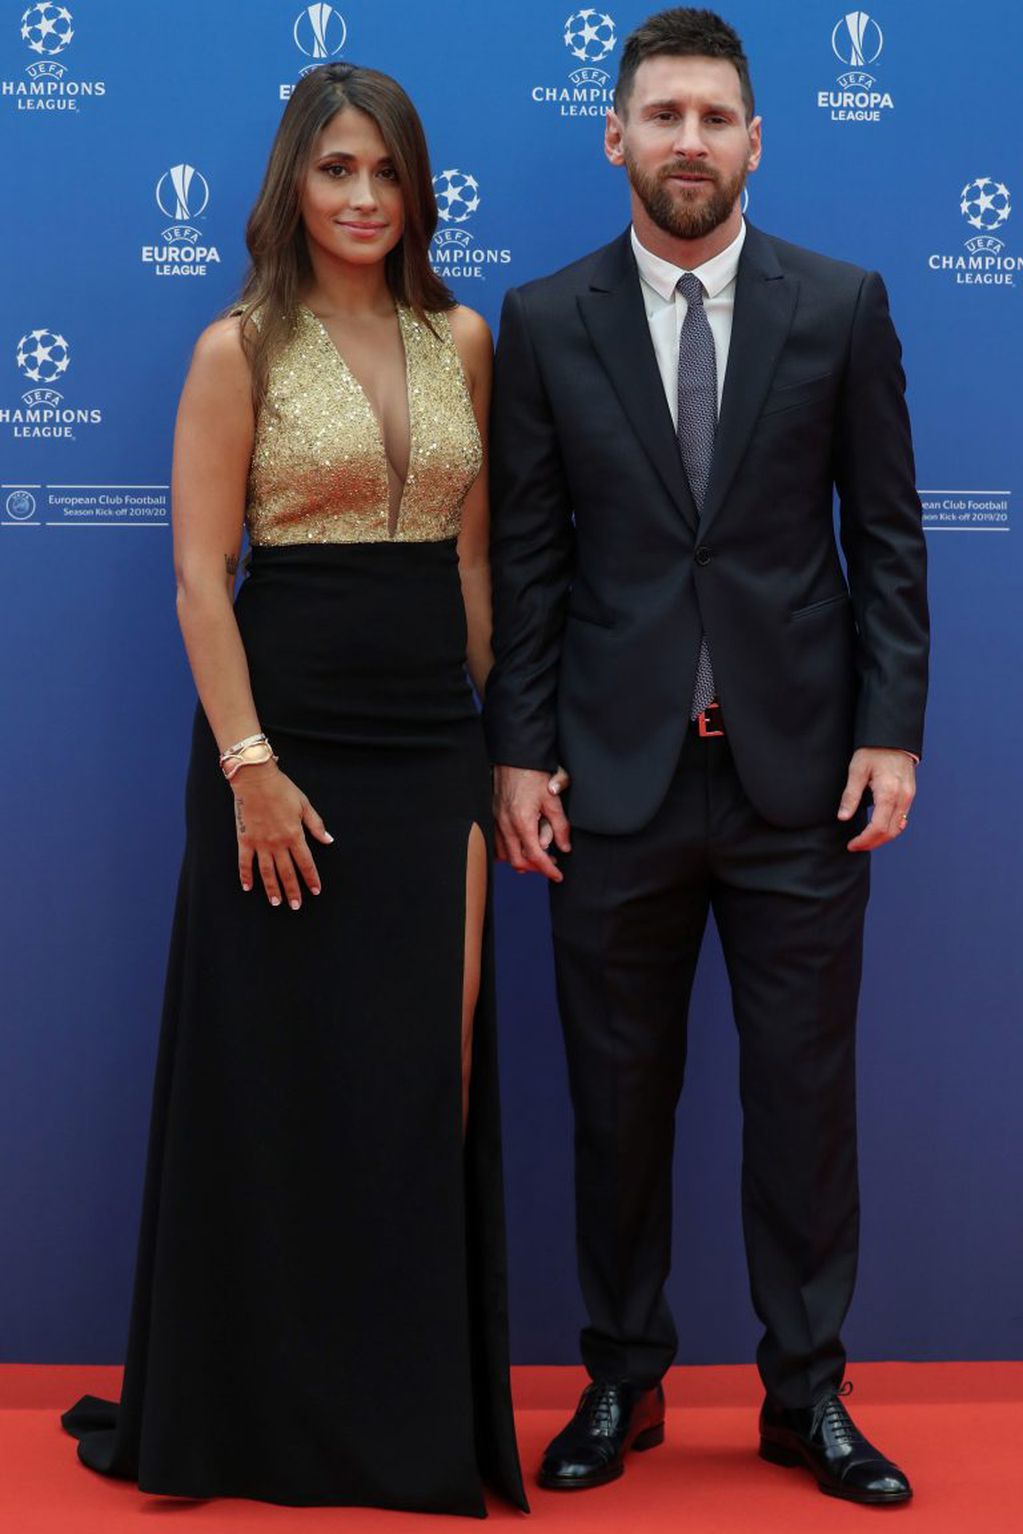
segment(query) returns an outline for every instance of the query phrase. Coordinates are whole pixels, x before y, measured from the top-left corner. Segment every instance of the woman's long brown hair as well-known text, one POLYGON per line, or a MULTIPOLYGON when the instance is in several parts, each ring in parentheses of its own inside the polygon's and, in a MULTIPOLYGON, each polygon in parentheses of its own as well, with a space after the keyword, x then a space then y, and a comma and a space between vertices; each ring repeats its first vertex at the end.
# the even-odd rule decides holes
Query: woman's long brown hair
POLYGON ((385 258, 385 274, 392 296, 429 324, 429 315, 455 307, 455 298, 429 266, 429 246, 438 218, 424 131, 417 111, 400 84, 382 72, 345 63, 333 63, 313 69, 295 87, 276 134, 261 189, 246 226, 246 241, 252 263, 233 313, 241 313, 243 343, 252 371, 254 401, 257 409, 264 403, 270 361, 292 333, 302 292, 308 287, 313 276, 300 209, 304 180, 318 135, 339 110, 350 105, 374 119, 392 160, 404 200, 404 229, 401 239, 385 258))

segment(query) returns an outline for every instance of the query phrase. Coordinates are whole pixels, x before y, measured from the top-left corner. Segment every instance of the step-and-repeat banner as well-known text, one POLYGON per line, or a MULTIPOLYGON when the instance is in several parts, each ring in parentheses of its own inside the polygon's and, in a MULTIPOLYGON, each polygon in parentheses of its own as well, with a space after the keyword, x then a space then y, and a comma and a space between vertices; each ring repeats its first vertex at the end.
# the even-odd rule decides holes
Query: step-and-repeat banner
MULTIPOLYGON (((302 71, 341 57, 392 72, 418 102, 429 137, 441 218, 432 257, 459 297, 496 324, 504 292, 611 239, 628 221, 626 181, 602 156, 602 129, 623 38, 650 8, 621 0, 569 10, 576 0, 350 0, 311 5, 292 0, 0 1, 0 205, 5 213, 0 314, 0 783, 4 814, 0 940, 0 1358, 114 1361, 123 1355, 162 976, 182 834, 183 777, 193 693, 175 621, 169 521, 170 448, 176 400, 195 336, 235 295, 244 267, 243 228, 284 103, 302 71)), ((929 734, 910 833, 875 857, 860 1053, 864 1225, 860 1284, 847 1339, 858 1357, 1018 1356, 1020 1343, 1017 1107, 1021 1033, 1019 623, 1023 462, 1019 422, 1023 228, 1018 76, 1023 34, 1018 0, 876 0, 878 11, 842 11, 841 0, 731 0, 725 14, 744 36, 764 123, 764 165, 750 183, 748 218, 769 232, 883 272, 904 346, 931 563, 936 650, 929 734)), ((552 986, 545 889, 499 870, 498 910, 514 1343, 518 1361, 572 1361, 580 1315, 572 1248, 570 1112, 552 986)), ((745 1360, 755 1343, 739 1230, 736 1048, 720 955, 710 942, 694 997, 690 1070, 680 1116, 673 1296, 688 1361, 745 1360)))

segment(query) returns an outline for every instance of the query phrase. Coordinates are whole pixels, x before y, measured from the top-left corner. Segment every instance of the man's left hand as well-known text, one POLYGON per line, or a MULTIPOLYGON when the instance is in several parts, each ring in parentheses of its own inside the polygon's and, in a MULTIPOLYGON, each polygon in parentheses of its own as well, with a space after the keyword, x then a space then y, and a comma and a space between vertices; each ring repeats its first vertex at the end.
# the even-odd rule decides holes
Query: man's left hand
POLYGON ((856 813, 865 792, 869 787, 873 801, 872 817, 862 832, 847 844, 848 851, 869 851, 895 839, 907 828, 910 808, 915 796, 915 764, 911 756, 902 750, 878 748, 861 748, 855 751, 850 763, 847 781, 838 810, 838 820, 847 821, 856 813))

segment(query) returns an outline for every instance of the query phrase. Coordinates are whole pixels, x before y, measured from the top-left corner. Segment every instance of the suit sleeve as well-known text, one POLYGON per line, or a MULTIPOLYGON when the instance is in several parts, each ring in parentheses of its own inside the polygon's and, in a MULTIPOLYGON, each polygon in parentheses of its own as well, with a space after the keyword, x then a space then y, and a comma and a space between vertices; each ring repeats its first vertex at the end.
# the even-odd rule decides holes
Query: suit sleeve
POLYGON ((557 764, 556 694, 563 627, 574 556, 574 523, 553 417, 531 340, 523 295, 511 289, 503 306, 496 357, 491 425, 491 552, 494 616, 494 665, 487 682, 484 721, 492 762, 553 772, 557 764))
POLYGON ((856 663, 859 685, 854 738, 855 747, 899 748, 919 756, 922 752, 923 720, 927 689, 929 628, 926 589, 926 554, 899 342, 890 317, 885 285, 877 273, 867 273, 861 286, 851 332, 848 365, 840 408, 835 479, 840 499, 840 532, 858 634, 856 663))

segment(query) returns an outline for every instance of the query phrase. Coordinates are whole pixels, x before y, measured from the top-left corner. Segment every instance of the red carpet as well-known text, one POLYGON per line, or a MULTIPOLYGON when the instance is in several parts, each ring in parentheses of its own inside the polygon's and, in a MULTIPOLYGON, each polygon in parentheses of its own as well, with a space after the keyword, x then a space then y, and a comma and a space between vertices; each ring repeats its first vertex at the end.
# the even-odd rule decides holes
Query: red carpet
MULTIPOLYGON (((787 1534, 861 1530, 888 1519, 919 1534, 1014 1534, 1023 1528, 1023 1363, 858 1365, 848 1371, 856 1389, 850 1405, 862 1429, 905 1467, 916 1487, 913 1502, 894 1509, 859 1508, 822 1496, 806 1473, 767 1465, 755 1455, 755 1423, 760 1390, 753 1368, 675 1368, 667 1384, 669 1415, 666 1445, 630 1459, 623 1480, 584 1494, 556 1494, 531 1487, 532 1519, 494 1504, 489 1524, 565 1534, 787 1534)), ((322 1531, 468 1531, 472 1520, 344 1509, 293 1510, 239 1500, 201 1503, 143 1496, 133 1486, 100 1478, 77 1463, 74 1443, 60 1431, 56 1414, 81 1394, 117 1395, 120 1371, 112 1368, 11 1366, 0 1368, 0 1528, 7 1534, 211 1534, 255 1530, 257 1534, 318 1534, 322 1531)), ((514 1374, 521 1446, 530 1476, 545 1442, 562 1423, 584 1381, 581 1370, 519 1367, 514 1374)))

